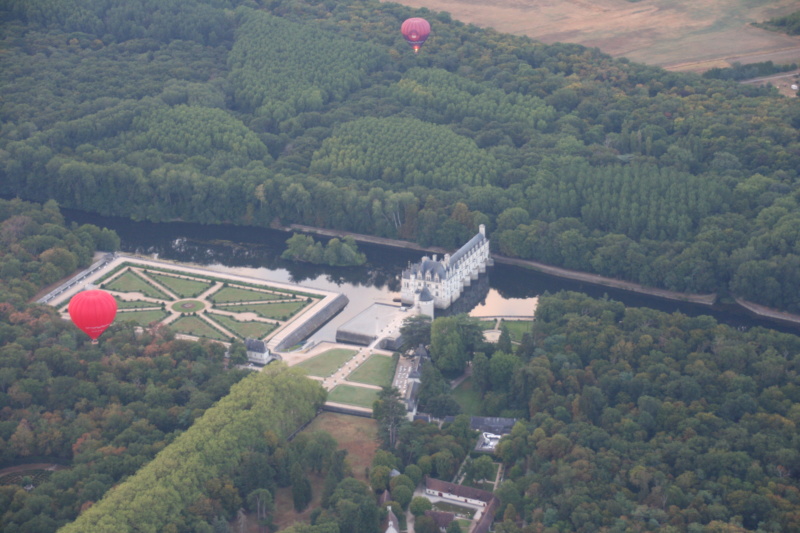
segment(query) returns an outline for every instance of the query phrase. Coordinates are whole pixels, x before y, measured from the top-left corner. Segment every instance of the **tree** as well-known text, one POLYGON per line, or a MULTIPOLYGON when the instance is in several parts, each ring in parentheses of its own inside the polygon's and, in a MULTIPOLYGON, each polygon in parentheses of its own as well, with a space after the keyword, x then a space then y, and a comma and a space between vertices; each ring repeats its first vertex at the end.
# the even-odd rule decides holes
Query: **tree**
POLYGON ((291 482, 293 502, 296 511, 301 513, 308 505, 312 498, 312 488, 310 482, 305 474, 304 470, 300 462, 294 462, 291 467, 291 482))
POLYGON ((381 465, 371 469, 370 474, 370 484, 373 490, 377 492, 382 492, 387 489, 391 470, 386 466, 381 465))
POLYGON ((416 517, 424 515, 425 511, 432 509, 432 505, 431 501, 427 498, 422 496, 415 496, 411 501, 409 505, 409 511, 416 517))
POLYGON ((416 518, 414 525, 414 529, 416 533, 440 533, 437 525, 433 518, 428 516, 423 515, 416 518))
POLYGON ((399 390, 391 386, 384 386, 378 394, 378 398, 373 405, 373 415, 378 421, 379 429, 385 444, 389 449, 393 449, 395 446, 399 429, 405 421, 406 409, 401 399, 399 390))
POLYGON ((467 472, 468 476, 473 480, 477 481, 484 480, 489 480, 493 477, 494 471, 494 466, 490 456, 483 455, 470 462, 467 472))
POLYGON ((268 518, 274 507, 272 493, 266 489, 256 489, 249 494, 247 498, 248 507, 251 512, 255 511, 259 525, 268 525, 268 518))
POLYGON ((428 346, 431 341, 431 318, 426 315, 418 315, 406 317, 401 326, 400 331, 403 341, 403 350, 411 350, 421 345, 428 346))

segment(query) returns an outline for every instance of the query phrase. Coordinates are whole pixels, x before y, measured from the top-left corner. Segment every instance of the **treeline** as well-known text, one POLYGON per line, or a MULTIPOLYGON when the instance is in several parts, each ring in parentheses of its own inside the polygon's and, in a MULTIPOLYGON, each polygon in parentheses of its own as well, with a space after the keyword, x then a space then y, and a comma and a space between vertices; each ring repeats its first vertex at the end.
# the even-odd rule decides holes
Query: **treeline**
POLYGON ((773 18, 761 23, 755 23, 754 25, 768 30, 779 31, 792 35, 800 35, 800 10, 789 15, 773 18))
MULTIPOLYGON (((206 521, 214 516, 214 508, 206 510, 219 491, 228 493, 229 499, 239 496, 229 477, 231 472, 236 472, 251 450, 262 448, 265 434, 272 434, 274 440, 283 438, 315 416, 318 408, 325 401, 325 392, 319 384, 309 379, 302 373, 278 363, 249 376, 232 387, 228 395, 222 398, 190 427, 133 476, 104 496, 102 500, 82 513, 77 520, 61 529, 65 533, 72 531, 84 533, 98 531, 213 531, 206 521)), ((224 505, 224 511, 236 510, 236 505, 224 505)))
POLYGON ((454 249, 485 223, 496 251, 679 291, 717 292, 798 313, 800 298, 785 275, 799 259, 797 239, 788 228, 797 216, 800 111, 771 89, 671 72, 608 57, 597 50, 563 43, 549 46, 452 21, 449 16, 366 0, 332 4, 310 0, 129 3, 75 0, 62 4, 38 0, 5 3, 9 45, 0 69, 4 98, 0 144, 0 194, 44 201, 53 198, 65 206, 141 220, 269 225, 277 220, 415 241, 454 249), (419 54, 412 54, 397 31, 402 20, 416 14, 432 20, 434 37, 419 54), (67 13, 73 11, 101 24, 77 32, 67 13), (182 17, 186 8, 214 15, 182 17), (172 32, 163 30, 160 17, 175 23, 172 32), (122 25, 119 13, 129 13, 129 25, 122 25))
MULTIPOLYGON (((771 61, 743 64, 736 62, 730 67, 725 68, 715 67, 703 73, 703 77, 710 78, 728 80, 743 80, 766 76, 777 73, 795 70, 798 68, 797 63, 776 65, 771 61)), ((800 21, 798 23, 798 33, 800 33, 800 21)))
POLYGON ((481 392, 486 415, 518 416, 522 419, 500 443, 497 452, 508 470, 499 491, 502 504, 497 516, 501 517, 512 504, 520 519, 501 523, 502 531, 595 531, 599 529, 655 531, 731 530, 790 531, 799 528, 797 509, 800 486, 800 456, 796 428, 800 407, 798 372, 800 342, 796 336, 760 329, 740 331, 716 323, 713 319, 625 307, 617 302, 592 299, 573 292, 541 297, 532 329, 517 346, 473 357, 473 385, 481 392))
POLYGON ((89 224, 69 228, 65 227, 63 217, 54 201, 41 205, 18 200, 0 200, 0 302, 18 306, 29 300, 43 287, 74 273, 77 269, 90 265, 95 250, 113 251, 119 248, 119 237, 112 231, 89 224))

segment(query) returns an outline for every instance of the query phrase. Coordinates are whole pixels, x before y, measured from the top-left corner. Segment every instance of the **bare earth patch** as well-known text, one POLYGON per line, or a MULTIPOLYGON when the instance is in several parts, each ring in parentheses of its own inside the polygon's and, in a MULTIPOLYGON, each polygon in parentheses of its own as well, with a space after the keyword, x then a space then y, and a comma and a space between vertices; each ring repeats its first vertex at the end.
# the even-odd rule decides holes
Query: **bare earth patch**
MULTIPOLYGON (((702 72, 710 68, 730 66, 733 62, 748 63, 771 60, 777 63, 790 63, 800 60, 800 38, 755 28, 749 24, 785 15, 797 10, 797 0, 645 0, 638 2, 617 0, 400 0, 400 4, 448 12, 456 19, 482 27, 491 27, 501 32, 529 36, 544 43, 567 42, 598 48, 615 57, 625 56, 634 61, 661 66, 671 70, 702 72)), ((427 46, 435 44, 435 22, 427 46)))

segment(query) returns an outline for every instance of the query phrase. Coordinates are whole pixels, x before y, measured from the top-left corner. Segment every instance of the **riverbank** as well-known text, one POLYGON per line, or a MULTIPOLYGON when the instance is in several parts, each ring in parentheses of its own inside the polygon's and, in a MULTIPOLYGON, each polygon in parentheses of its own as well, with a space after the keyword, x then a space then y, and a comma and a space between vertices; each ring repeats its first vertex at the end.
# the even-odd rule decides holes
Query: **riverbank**
MULTIPOLYGON (((717 298, 717 294, 695 294, 672 291, 650 287, 632 282, 611 278, 589 273, 571 270, 534 261, 509 257, 496 254, 491 254, 492 259, 496 262, 534 270, 550 275, 566 279, 608 287, 671 300, 687 302, 702 305, 713 306, 717 298)), ((314 227, 296 224, 292 224, 288 227, 275 228, 287 231, 297 231, 324 236, 342 238, 348 235, 358 242, 395 247, 428 253, 445 254, 451 251, 438 247, 424 247, 412 242, 373 236, 332 229, 314 227)))

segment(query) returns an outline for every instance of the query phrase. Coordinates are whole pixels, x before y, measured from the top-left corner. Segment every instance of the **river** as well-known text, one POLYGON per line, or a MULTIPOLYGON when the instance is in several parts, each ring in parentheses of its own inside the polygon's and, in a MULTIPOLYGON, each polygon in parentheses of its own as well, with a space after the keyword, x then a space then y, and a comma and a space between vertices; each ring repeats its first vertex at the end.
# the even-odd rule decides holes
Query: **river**
MULTIPOLYGON (((279 259, 289 233, 271 229, 222 225, 136 222, 124 218, 106 217, 74 210, 62 209, 67 222, 89 223, 115 230, 121 238, 121 251, 167 260, 199 265, 214 271, 234 273, 265 280, 296 283, 307 286, 346 294, 351 302, 343 311, 312 336, 312 341, 333 340, 337 327, 359 313, 375 301, 391 301, 399 298, 400 274, 409 262, 416 262, 422 256, 422 252, 377 245, 359 244, 359 250, 367 255, 367 264, 359 267, 330 267, 289 262, 279 259)), ((538 296, 543 293, 565 290, 582 292, 594 297, 607 296, 628 306, 648 307, 667 312, 680 312, 691 316, 710 315, 720 322, 736 327, 762 326, 798 334, 798 329, 753 316, 738 307, 722 308, 663 299, 556 277, 519 267, 499 264, 489 268, 487 277, 470 290, 464 300, 474 300, 464 311, 475 317, 494 316, 532 318, 538 296)))

